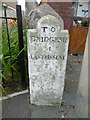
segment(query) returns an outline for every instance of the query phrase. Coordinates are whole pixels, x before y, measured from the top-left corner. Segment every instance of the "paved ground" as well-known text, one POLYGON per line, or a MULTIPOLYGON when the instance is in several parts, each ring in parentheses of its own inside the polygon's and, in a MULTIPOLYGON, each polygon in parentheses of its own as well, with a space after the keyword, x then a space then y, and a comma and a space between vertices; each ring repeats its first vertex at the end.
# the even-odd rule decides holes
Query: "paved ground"
POLYGON ((66 81, 64 94, 63 98, 63 102, 61 107, 54 107, 40 106, 30 105, 29 100, 29 93, 25 94, 5 100, 2 103, 2 110, 3 118, 61 118, 61 117, 65 112, 68 119, 69 118, 77 118, 76 114, 75 113, 75 102, 77 90, 79 77, 80 73, 82 60, 83 56, 73 56, 69 55, 68 58, 66 74, 66 81))

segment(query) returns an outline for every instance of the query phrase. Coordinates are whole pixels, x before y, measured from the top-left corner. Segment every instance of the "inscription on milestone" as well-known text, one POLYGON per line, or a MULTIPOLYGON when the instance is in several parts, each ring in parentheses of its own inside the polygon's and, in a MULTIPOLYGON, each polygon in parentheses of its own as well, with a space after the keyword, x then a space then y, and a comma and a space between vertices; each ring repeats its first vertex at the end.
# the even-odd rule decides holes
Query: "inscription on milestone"
POLYGON ((67 38, 65 37, 39 37, 31 36, 31 42, 62 42, 66 43, 67 42, 67 38))
POLYGON ((35 29, 29 29, 28 32, 28 54, 29 70, 30 88, 30 99, 32 104, 41 105, 60 105, 61 103, 63 93, 64 85, 64 79, 66 67, 67 56, 69 39, 68 31, 67 30, 63 30, 61 23, 56 17, 49 15, 42 17, 38 22, 37 24, 37 28, 35 29))

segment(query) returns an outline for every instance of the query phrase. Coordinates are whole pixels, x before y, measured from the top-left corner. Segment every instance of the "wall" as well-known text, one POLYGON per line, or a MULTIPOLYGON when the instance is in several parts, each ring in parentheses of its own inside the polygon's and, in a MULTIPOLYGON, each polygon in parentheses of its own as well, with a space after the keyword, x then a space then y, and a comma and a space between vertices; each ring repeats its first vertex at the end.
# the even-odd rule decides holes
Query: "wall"
MULTIPOLYGON (((7 11, 7 17, 16 17, 16 10, 13 8, 9 6, 8 7, 6 11, 7 11)), ((4 10, 2 6, 2 4, 0 4, 0 17, 4 17, 4 10)), ((0 27, 2 24, 2 19, 0 19, 0 27)))
MULTIPOLYGON (((16 2, 5 2, 5 0, 0 0, 1 3, 4 3, 11 7, 15 9, 16 8, 17 0, 13 0, 16 2)), ((8 0, 8 1, 9 1, 10 0, 8 0)))
POLYGON ((71 16, 75 15, 74 14, 74 12, 72 8, 73 5, 72 2, 47 2, 57 13, 61 16, 64 21, 64 25, 65 23, 64 27, 65 29, 69 29, 70 27, 70 25, 71 27, 73 23, 73 19, 72 21, 71 16))
POLYGON ((82 66, 80 77, 78 88, 77 96, 75 109, 76 111, 77 116, 78 114, 78 118, 88 118, 88 114, 90 117, 89 113, 88 108, 90 108, 90 101, 89 103, 90 97, 88 91, 89 93, 88 84, 90 80, 89 78, 88 80, 88 64, 89 66, 88 62, 89 64, 88 59, 88 41, 90 37, 90 33, 89 35, 90 29, 89 27, 89 31, 88 33, 86 45, 84 54, 82 66))
POLYGON ((77 15, 77 16, 84 17, 88 17, 88 12, 86 12, 86 14, 84 14, 84 12, 81 11, 83 10, 87 11, 88 10, 88 2, 83 2, 81 7, 79 2, 78 4, 77 15))

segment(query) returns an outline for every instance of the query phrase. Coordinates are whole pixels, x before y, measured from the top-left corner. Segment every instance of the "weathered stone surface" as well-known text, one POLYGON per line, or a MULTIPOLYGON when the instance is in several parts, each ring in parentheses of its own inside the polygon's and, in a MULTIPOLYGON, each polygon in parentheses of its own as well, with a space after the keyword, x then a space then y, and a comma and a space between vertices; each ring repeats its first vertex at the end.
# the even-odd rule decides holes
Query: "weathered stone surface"
POLYGON ((42 105, 51 105, 55 106, 56 105, 60 105, 62 99, 64 87, 64 81, 66 66, 67 56, 69 40, 69 35, 67 30, 64 30, 63 31, 61 22, 55 17, 50 15, 46 15, 39 20, 37 24, 36 29, 29 29, 28 32, 28 59, 29 71, 30 89, 30 98, 31 104, 42 105))
POLYGON ((44 16, 47 15, 51 15, 57 17, 58 21, 59 19, 62 25, 62 28, 64 28, 64 24, 62 19, 51 7, 47 4, 45 3, 39 6, 34 10, 30 12, 27 19, 29 20, 27 20, 28 26, 28 28, 32 29, 36 29, 36 25, 39 19, 44 16))
POLYGON ((37 4, 36 0, 30 1, 32 0, 25 2, 25 6, 26 10, 25 13, 27 17, 30 12, 38 7, 38 2, 37 4))

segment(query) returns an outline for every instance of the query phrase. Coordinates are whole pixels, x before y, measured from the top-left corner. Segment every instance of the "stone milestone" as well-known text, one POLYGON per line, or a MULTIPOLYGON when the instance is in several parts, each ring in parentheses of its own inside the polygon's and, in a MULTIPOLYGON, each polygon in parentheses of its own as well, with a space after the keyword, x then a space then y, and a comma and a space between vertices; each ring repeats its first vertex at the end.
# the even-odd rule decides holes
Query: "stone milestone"
POLYGON ((37 22, 36 29, 28 29, 27 38, 28 36, 28 62, 29 72, 30 90, 30 98, 31 104, 41 105, 45 105, 60 106, 62 99, 64 87, 65 79, 65 74, 67 58, 68 50, 69 39, 69 35, 67 30, 63 30, 63 26, 61 21, 59 20, 54 16, 50 15, 47 15, 43 17, 37 22))
MULTIPOLYGON (((47 15, 52 15, 56 17, 58 19, 59 19, 62 24, 61 24, 63 28, 64 24, 62 18, 53 10, 54 9, 47 4, 45 2, 44 4, 40 4, 42 5, 36 7, 36 9, 31 9, 33 10, 29 12, 27 19, 27 24, 29 29, 36 29, 36 26, 39 19, 47 15)), ((27 7, 29 8, 28 5, 27 7)), ((29 11, 29 10, 28 9, 28 11, 29 11)))

